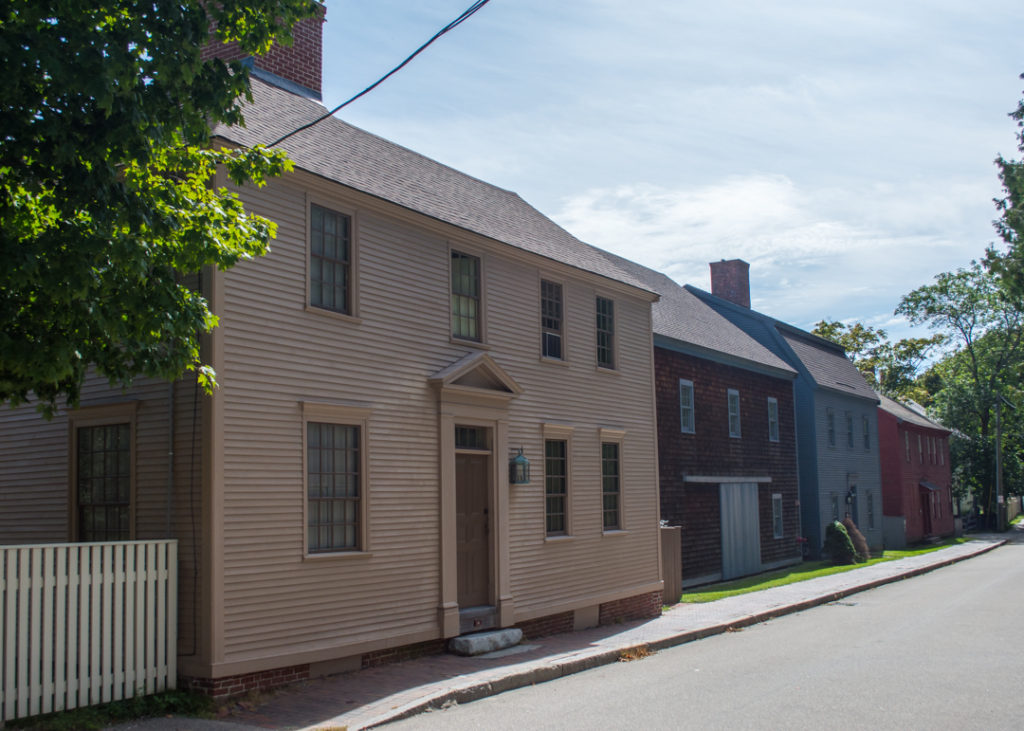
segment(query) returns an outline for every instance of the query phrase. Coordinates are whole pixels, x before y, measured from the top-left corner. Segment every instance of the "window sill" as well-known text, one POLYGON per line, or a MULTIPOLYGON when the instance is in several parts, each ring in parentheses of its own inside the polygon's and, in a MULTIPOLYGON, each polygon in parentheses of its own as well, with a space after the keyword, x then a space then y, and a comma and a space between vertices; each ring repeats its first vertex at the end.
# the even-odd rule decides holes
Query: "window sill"
POLYGON ((566 534, 562 535, 545 535, 545 543, 560 543, 571 542, 575 540, 575 536, 570 534, 566 534))
POLYGON ((450 343, 457 345, 475 348, 483 350, 490 350, 492 346, 483 342, 469 339, 459 338, 455 336, 450 336, 450 343))
POLYGON ((627 535, 630 531, 623 529, 612 529, 608 530, 602 530, 602 537, 607 537, 623 535, 627 535))
POLYGON ((617 369, 613 368, 609 368, 604 366, 597 366, 596 369, 597 372, 616 376, 621 376, 621 371, 617 369))
POLYGON ((303 560, 315 561, 336 560, 353 560, 361 558, 370 558, 373 556, 372 552, 364 551, 337 551, 333 552, 304 553, 303 560))
POLYGON ((546 356, 541 356, 539 360, 542 363, 554 365, 564 367, 569 367, 570 364, 567 360, 563 359, 554 358, 546 356))
POLYGON ((351 324, 358 325, 362 323, 362 319, 353 315, 314 306, 307 303, 304 308, 306 312, 324 316, 340 320, 351 324))

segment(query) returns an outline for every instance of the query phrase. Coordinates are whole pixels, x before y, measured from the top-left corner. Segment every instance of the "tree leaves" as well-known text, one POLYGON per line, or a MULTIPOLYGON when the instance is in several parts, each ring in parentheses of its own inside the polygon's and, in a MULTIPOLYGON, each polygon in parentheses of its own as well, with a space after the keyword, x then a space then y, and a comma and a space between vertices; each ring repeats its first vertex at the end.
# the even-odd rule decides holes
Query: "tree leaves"
POLYGON ((260 184, 289 168, 283 152, 264 150, 210 150, 210 124, 242 122, 241 103, 248 93, 247 69, 239 62, 202 61, 201 53, 214 23, 219 38, 236 41, 245 52, 266 50, 274 38, 288 41, 291 24, 318 11, 314 0, 223 0, 217 3, 114 0, 8 0, 0 5, 4 30, 0 42, 4 71, 0 78, 0 260, 0 399, 14 405, 36 396, 41 412, 52 415, 60 398, 75 406, 86 371, 91 365, 114 384, 128 385, 138 374, 173 379, 192 369, 208 388, 215 384, 215 374, 200 362, 198 336, 217 322, 195 285, 197 273, 209 266, 224 268, 265 252, 274 232, 274 223, 246 212, 234 192, 210 186, 215 170, 222 167, 235 184, 260 184))

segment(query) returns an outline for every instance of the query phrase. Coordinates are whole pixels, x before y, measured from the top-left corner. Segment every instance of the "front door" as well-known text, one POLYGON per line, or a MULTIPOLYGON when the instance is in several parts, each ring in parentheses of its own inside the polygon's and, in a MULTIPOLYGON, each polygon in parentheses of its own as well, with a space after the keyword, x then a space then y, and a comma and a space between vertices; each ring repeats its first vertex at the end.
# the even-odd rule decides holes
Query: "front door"
POLYGON ((457 598, 460 609, 492 604, 490 582, 491 576, 489 455, 460 453, 455 455, 456 469, 456 516, 458 593, 457 598))

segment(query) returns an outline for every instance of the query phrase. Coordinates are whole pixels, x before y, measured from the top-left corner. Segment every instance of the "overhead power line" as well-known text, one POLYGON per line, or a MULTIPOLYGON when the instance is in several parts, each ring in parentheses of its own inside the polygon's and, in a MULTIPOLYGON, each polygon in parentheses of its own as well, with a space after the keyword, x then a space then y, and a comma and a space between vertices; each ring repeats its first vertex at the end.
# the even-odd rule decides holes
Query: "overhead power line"
POLYGON ((400 63, 379 79, 363 90, 316 119, 297 128, 287 133, 268 145, 268 147, 274 147, 297 133, 310 128, 333 115, 341 109, 369 93, 408 64, 417 56, 442 36, 449 32, 461 24, 487 4, 491 0, 477 0, 455 19, 441 29, 400 63))

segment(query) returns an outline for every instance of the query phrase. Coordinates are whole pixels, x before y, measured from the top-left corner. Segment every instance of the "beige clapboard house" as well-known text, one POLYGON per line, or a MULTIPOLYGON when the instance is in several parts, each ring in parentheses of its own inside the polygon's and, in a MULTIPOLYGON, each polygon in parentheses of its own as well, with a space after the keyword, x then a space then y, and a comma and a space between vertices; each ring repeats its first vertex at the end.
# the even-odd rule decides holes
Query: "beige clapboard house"
MULTIPOLYGON (((599 251, 579 241, 510 192, 492 186, 332 118, 285 142, 297 169, 264 188, 241 191, 247 206, 279 224, 271 254, 224 272, 204 272, 201 284, 221 322, 205 347, 221 386, 208 398, 191 383, 143 383, 126 393, 91 382, 78 409, 43 423, 29 407, 0 414, 0 544, 170 537, 179 539, 178 673, 219 695, 268 679, 292 679, 358 667, 392 656, 439 648, 444 639, 487 627, 522 626, 528 634, 590 626, 660 612, 657 468, 652 372, 651 292, 599 251), (84 456, 121 474, 107 498, 83 491, 76 470, 84 456), (512 485, 509 468, 520 450, 529 463, 530 481, 512 485)), ((245 128, 217 129, 220 143, 244 146, 268 142, 323 113, 323 107, 288 80, 258 70, 245 128)), ((293 53, 319 65, 319 46, 304 47, 301 38, 293 53)))

